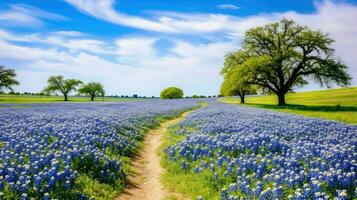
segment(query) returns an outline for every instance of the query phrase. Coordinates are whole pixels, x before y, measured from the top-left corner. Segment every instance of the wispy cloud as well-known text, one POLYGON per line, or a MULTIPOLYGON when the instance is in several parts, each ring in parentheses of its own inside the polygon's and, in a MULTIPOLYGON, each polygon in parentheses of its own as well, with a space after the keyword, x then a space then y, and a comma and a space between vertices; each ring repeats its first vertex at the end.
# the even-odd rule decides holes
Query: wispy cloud
POLYGON ((87 35, 81 32, 75 31, 58 31, 56 32, 55 33, 55 34, 60 36, 75 37, 79 37, 87 35))
POLYGON ((232 4, 221 4, 216 7, 220 9, 235 10, 241 8, 237 6, 232 4))
MULTIPOLYGON (((188 95, 195 93, 217 94, 221 79, 219 72, 222 66, 225 54, 238 48, 245 31, 251 27, 275 21, 287 17, 295 20, 314 29, 319 29, 330 34, 335 40, 336 53, 345 61, 349 68, 349 73, 355 78, 353 83, 357 85, 357 59, 354 54, 357 50, 357 29, 354 24, 357 17, 357 6, 350 4, 337 3, 325 1, 315 5, 316 11, 310 14, 303 14, 295 12, 269 13, 254 15, 246 17, 237 17, 225 15, 170 13, 158 14, 152 19, 162 19, 154 23, 159 27, 169 27, 170 29, 152 30, 157 31, 175 30, 174 34, 160 34, 160 37, 155 34, 125 36, 104 40, 93 35, 68 30, 49 33, 27 34, 19 34, 0 28, 0 58, 2 64, 11 63, 11 67, 18 68, 19 79, 21 83, 18 89, 22 91, 40 91, 45 84, 48 75, 61 73, 68 77, 80 78, 86 81, 102 81, 109 94, 129 94, 133 92, 145 95, 157 95, 163 86, 174 85, 182 87, 188 95), (159 53, 158 41, 163 37, 173 43, 165 51, 170 52, 163 55, 159 53), (218 31, 217 37, 211 40, 197 41, 189 38, 205 36, 213 31, 218 31), (192 35, 188 37, 177 37, 180 33, 188 34, 184 32, 202 31, 202 34, 192 35), (31 73, 31 79, 27 78, 31 73)), ((106 21, 115 20, 111 18, 106 18, 108 14, 103 10, 99 12, 96 7, 104 7, 100 5, 94 6, 95 2, 107 8, 106 2, 115 15, 119 13, 112 8, 114 1, 102 1, 82 1, 81 9, 88 10, 82 12, 106 21), (89 14, 90 10, 95 10, 94 14, 89 14)), ((138 22, 148 20, 137 16, 129 16, 138 22)), ((140 29, 151 30, 151 26, 140 27, 140 29)), ((116 22, 118 24, 133 27, 139 26, 135 24, 126 25, 116 22)))
POLYGON ((15 11, 30 15, 36 17, 43 19, 57 21, 64 20, 68 19, 67 18, 58 14, 48 12, 35 7, 30 6, 25 4, 15 4, 10 6, 13 11, 15 11))
POLYGON ((54 21, 67 20, 67 18, 63 16, 45 11, 25 4, 12 4, 14 5, 9 5, 9 9, 0 10, 0 22, 5 25, 10 26, 38 26, 43 24, 43 20, 50 20, 54 21))
POLYGON ((87 0, 64 0, 73 6, 81 12, 99 19, 107 21, 112 23, 135 28, 159 32, 188 34, 197 33, 207 33, 221 31, 225 29, 230 29, 232 21, 238 20, 237 17, 220 14, 189 14, 171 13, 167 12, 166 15, 152 16, 151 19, 138 16, 127 15, 114 9, 115 0, 103 0, 99 1, 87 0))
MULTIPOLYGON (((108 92, 114 94, 122 93, 127 94, 134 92, 144 95, 157 95, 164 85, 177 85, 185 89, 186 94, 192 94, 200 87, 203 94, 206 88, 213 88, 210 94, 216 93, 215 88, 220 83, 220 78, 217 79, 223 56, 237 45, 231 42, 217 42, 205 44, 196 44, 182 40, 171 39, 173 45, 168 50, 173 54, 163 55, 159 55, 157 46, 156 45, 159 38, 153 37, 134 36, 128 37, 118 38, 113 41, 106 42, 98 40, 99 44, 111 48, 106 48, 105 57, 94 50, 90 51, 83 49, 74 50, 74 47, 69 47, 65 49, 61 46, 49 42, 45 47, 43 42, 36 39, 29 40, 25 37, 18 36, 16 40, 23 40, 25 44, 16 42, 8 37, 5 38, 1 36, 17 35, 5 31, 1 31, 6 34, 0 34, 0 51, 3 52, 0 56, 1 60, 11 63, 18 63, 15 67, 21 67, 18 78, 21 82, 20 91, 40 91, 46 83, 47 75, 61 73, 68 77, 80 78, 85 81, 93 80, 103 82, 108 92), (42 73, 33 73, 32 80, 26 77, 33 71, 42 73), (181 81, 184 76, 186 81, 181 81), (190 86, 195 85, 195 88, 190 86)), ((75 39, 69 37, 67 42, 64 38, 63 42, 68 45, 70 40, 74 40, 78 42, 91 40, 87 38, 75 39)), ((40 35, 35 37, 45 39, 54 37, 53 34, 46 36, 40 35)))

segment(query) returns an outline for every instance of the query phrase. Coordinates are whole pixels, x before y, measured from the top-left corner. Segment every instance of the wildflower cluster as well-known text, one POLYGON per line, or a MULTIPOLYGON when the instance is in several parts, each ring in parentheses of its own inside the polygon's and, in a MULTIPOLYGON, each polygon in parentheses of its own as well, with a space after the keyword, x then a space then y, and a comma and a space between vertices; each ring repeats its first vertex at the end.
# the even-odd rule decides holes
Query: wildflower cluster
POLYGON ((309 199, 356 199, 357 173, 357 153, 356 149, 357 139, 357 126, 335 122, 270 111, 262 109, 212 102, 209 106, 192 113, 181 123, 176 134, 187 134, 186 139, 164 150, 173 162, 177 162, 185 173, 210 173, 212 178, 212 188, 218 188, 222 199, 292 199, 296 200, 309 199))
POLYGON ((134 153, 139 141, 143 137, 144 129, 156 125, 158 115, 168 117, 177 115, 181 111, 198 105, 196 100, 175 100, 169 101, 153 100, 151 101, 120 103, 64 103, 27 105, 23 108, 9 106, 1 108, 0 119, 0 199, 8 198, 19 199, 29 199, 33 197, 37 199, 51 199, 55 198, 78 199, 86 199, 86 195, 79 193, 74 196, 68 196, 76 185, 76 180, 79 174, 84 174, 102 183, 113 184, 126 180, 120 156, 129 156, 134 153))

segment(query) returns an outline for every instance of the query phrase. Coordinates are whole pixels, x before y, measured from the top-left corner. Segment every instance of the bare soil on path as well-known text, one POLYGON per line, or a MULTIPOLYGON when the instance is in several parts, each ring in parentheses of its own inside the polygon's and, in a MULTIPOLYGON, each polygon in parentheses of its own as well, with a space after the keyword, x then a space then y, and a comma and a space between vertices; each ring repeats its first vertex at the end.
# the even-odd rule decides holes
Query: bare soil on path
MULTIPOLYGON (((160 164, 160 158, 156 150, 161 147, 162 141, 162 137, 166 132, 169 127, 176 124, 182 120, 189 112, 186 112, 179 117, 162 123, 159 127, 151 130, 147 133, 144 140, 143 147, 139 152, 139 154, 135 157, 131 163, 132 168, 132 172, 128 173, 128 185, 120 195, 114 200, 158 200, 165 199, 172 195, 165 189, 160 180, 160 178, 164 170, 163 169, 160 164)), ((175 193, 176 199, 181 199, 180 195, 176 194, 175 193)))

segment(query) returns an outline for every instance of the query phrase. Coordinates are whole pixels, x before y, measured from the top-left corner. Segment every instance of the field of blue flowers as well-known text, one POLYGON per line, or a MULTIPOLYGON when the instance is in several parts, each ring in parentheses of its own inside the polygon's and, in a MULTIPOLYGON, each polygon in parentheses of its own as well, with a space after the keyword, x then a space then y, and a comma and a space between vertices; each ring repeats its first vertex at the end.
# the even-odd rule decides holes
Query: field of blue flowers
POLYGON ((177 116, 182 111, 189 109, 198 105, 198 100, 172 100, 168 101, 156 100, 152 101, 112 103, 68 103, 32 104, 24 106, 4 105, 0 108, 0 199, 60 199, 97 199, 94 194, 84 189, 92 183, 78 181, 79 177, 85 177, 89 180, 118 188, 124 184, 126 175, 122 158, 129 157, 134 154, 138 147, 146 129, 158 125, 159 119, 177 116))
POLYGON ((356 149, 357 141, 357 126, 281 113, 255 108, 212 102, 209 106, 193 112, 173 130, 173 138, 182 138, 164 150, 166 156, 169 176, 178 178, 175 186, 192 198, 232 200, 239 199, 292 199, 296 200, 309 199, 356 199, 357 187, 357 153, 356 149))

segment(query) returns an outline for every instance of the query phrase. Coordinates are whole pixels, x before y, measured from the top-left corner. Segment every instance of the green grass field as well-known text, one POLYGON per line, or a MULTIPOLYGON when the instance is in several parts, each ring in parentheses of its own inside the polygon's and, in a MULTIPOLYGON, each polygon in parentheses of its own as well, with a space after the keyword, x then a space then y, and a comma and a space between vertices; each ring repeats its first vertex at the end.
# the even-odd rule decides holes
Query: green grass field
MULTIPOLYGON (((274 95, 263 96, 253 97, 246 97, 246 105, 251 106, 270 109, 278 111, 285 112, 326 119, 339 121, 352 124, 357 124, 357 87, 352 87, 350 88, 332 89, 315 91, 305 92, 290 93, 286 95, 287 106, 277 106, 277 97, 274 95)), ((239 99, 232 97, 227 97, 219 100, 228 103, 239 103, 239 99)))
MULTIPOLYGON (((27 103, 43 103, 60 102, 64 102, 63 100, 63 96, 45 96, 25 95, 12 95, 2 94, 4 95, 0 95, 0 104, 3 103, 16 103, 20 104, 27 103)), ((136 101, 145 100, 142 98, 131 98, 101 97, 96 97, 95 100, 97 102, 102 102, 104 101, 113 102, 120 101, 118 102, 127 101, 136 101)), ((90 98, 88 97, 70 96, 68 100, 68 102, 90 102, 90 98)))

